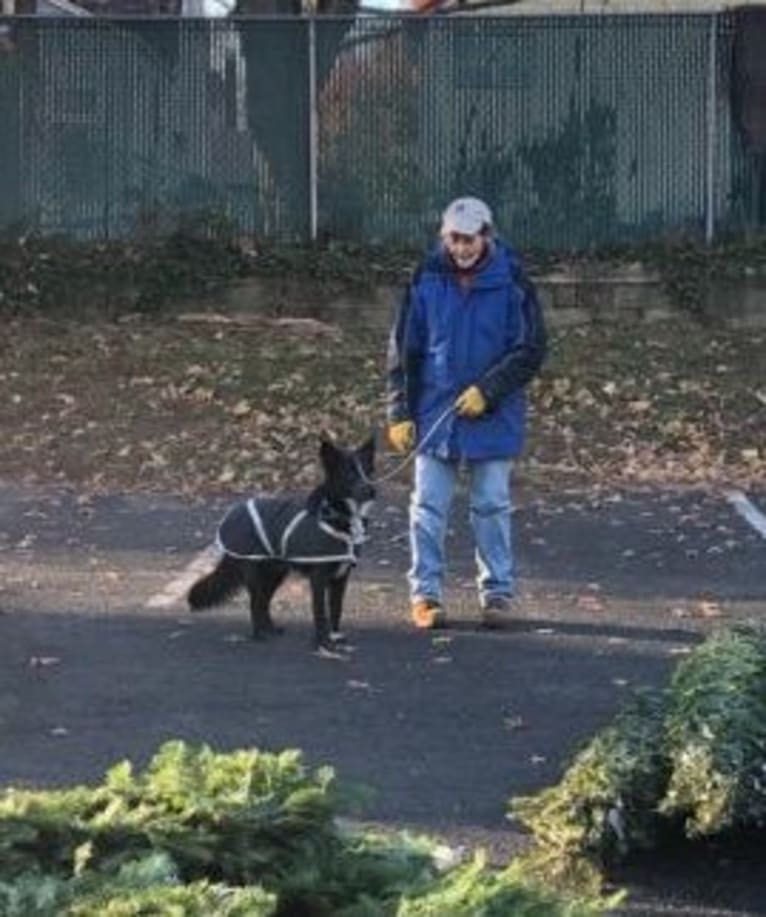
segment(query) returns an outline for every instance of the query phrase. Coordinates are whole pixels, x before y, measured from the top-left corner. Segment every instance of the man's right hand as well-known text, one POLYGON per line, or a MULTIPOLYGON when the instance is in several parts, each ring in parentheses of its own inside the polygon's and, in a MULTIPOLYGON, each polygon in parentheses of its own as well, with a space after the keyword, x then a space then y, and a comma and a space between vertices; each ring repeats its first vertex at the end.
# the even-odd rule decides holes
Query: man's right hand
POLYGON ((414 447, 416 438, 415 425, 411 420, 404 420, 389 425, 388 432, 388 438, 391 445, 396 452, 403 453, 407 453, 414 447))

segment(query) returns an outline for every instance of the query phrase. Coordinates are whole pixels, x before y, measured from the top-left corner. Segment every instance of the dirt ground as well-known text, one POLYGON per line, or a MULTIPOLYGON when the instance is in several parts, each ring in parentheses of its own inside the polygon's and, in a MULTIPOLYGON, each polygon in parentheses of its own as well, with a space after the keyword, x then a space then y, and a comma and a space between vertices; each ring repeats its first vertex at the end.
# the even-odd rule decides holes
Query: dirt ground
MULTIPOLYGON (((362 441, 385 417, 384 367, 386 343, 379 332, 365 327, 341 328, 310 320, 210 313, 156 317, 127 316, 119 323, 14 319, 4 324, 0 348, 0 431, 0 478, 31 484, 70 483, 84 492, 132 491, 195 495, 252 489, 306 486, 316 479, 317 434, 322 430, 344 443, 362 441)), ((763 433, 766 410, 766 331, 714 328, 681 316, 671 322, 624 327, 614 324, 577 327, 552 334, 544 373, 531 386, 529 441, 518 472, 539 487, 664 484, 749 486, 766 480, 766 450, 763 433)))
MULTIPOLYGON (((752 335, 716 334, 684 326, 620 338, 612 330, 562 340, 534 394, 530 450, 518 473, 513 519, 520 593, 511 628, 495 635, 477 631, 472 549, 463 494, 455 507, 449 543, 451 629, 439 635, 414 634, 406 621, 406 474, 382 488, 369 547, 353 579, 346 618, 353 649, 345 663, 319 659, 309 651, 309 617, 304 586, 290 581, 279 597, 276 615, 287 625, 285 636, 262 646, 249 641, 244 603, 198 617, 187 614, 181 594, 184 570, 210 542, 221 513, 238 494, 312 479, 317 432, 323 427, 343 440, 361 435, 381 418, 379 341, 360 342, 351 365, 337 366, 337 330, 165 325, 153 329, 144 319, 112 327, 12 322, 0 348, 3 398, 0 419, 0 784, 41 786, 95 780, 117 759, 144 761, 168 737, 208 742, 218 747, 301 747, 312 762, 334 764, 345 783, 367 788, 359 820, 441 834, 455 846, 485 846, 499 863, 524 846, 525 838, 505 816, 508 799, 555 782, 576 746, 612 717, 631 688, 663 683, 679 658, 711 629, 735 620, 761 619, 766 611, 765 540, 735 510, 723 486, 738 486, 760 509, 766 509, 766 477, 763 472, 763 341, 752 335)), ((666 850, 627 864, 614 879, 631 891, 624 914, 735 917, 766 914, 763 838, 742 844, 666 850)))

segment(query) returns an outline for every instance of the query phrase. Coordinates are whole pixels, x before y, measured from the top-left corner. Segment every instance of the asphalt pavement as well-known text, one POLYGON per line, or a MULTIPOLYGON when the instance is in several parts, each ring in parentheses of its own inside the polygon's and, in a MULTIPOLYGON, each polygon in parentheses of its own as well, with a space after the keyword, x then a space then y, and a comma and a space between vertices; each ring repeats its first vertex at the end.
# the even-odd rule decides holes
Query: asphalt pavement
MULTIPOLYGON (((310 617, 304 585, 290 581, 278 598, 274 616, 287 626, 284 636, 260 645, 250 641, 244 599, 215 612, 191 616, 182 603, 188 567, 210 543, 219 518, 231 500, 188 501, 157 496, 85 496, 66 489, 24 490, 10 484, 0 487, 0 785, 50 786, 99 780, 106 768, 124 757, 143 764, 164 739, 180 737, 225 749, 301 747, 310 763, 332 763, 345 784, 367 789, 358 819, 378 825, 438 833, 455 846, 484 846, 499 863, 524 846, 525 838, 505 817, 508 799, 556 781, 575 747, 612 717, 630 689, 663 683, 678 659, 715 627, 737 620, 762 618, 766 612, 766 539, 723 494, 686 490, 517 492, 514 518, 519 597, 509 628, 499 634, 478 631, 472 548, 464 495, 456 502, 448 545, 450 630, 436 634, 413 633, 406 618, 406 493, 396 484, 384 489, 362 562, 352 578, 345 621, 352 648, 344 661, 320 659, 310 651, 310 617)), ((753 838, 735 849, 714 844, 657 853, 628 865, 618 874, 631 893, 626 915, 766 915, 766 876, 763 839, 753 838)), ((766 509, 766 494, 751 493, 752 506, 766 509)))

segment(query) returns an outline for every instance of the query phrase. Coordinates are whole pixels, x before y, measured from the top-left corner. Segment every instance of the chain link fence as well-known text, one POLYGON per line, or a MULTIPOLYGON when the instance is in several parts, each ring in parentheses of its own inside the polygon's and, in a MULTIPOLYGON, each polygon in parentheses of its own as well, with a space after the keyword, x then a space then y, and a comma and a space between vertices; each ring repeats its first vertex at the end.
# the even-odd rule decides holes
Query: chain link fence
POLYGON ((709 15, 627 15, 277 19, 179 20, 17 18, 8 21, 0 57, 0 226, 102 239, 163 232, 202 215, 225 221, 241 235, 304 240, 315 236, 419 246, 432 232, 444 203, 455 194, 478 194, 492 203, 502 230, 522 246, 560 250, 678 235, 705 237, 754 229, 766 223, 765 156, 743 125, 735 19, 728 13, 709 15))

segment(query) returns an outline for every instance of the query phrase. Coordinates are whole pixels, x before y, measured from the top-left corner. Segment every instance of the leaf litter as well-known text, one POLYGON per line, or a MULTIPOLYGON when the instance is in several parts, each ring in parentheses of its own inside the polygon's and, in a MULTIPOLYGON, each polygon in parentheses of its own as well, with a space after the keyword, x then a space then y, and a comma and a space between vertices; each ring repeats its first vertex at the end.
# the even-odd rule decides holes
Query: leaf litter
MULTIPOLYGON (((309 486, 318 476, 317 441, 321 431, 343 442, 355 442, 385 425, 385 334, 370 328, 325 326, 332 334, 294 322, 197 322, 139 317, 129 323, 62 322, 22 316, 8 321, 0 348, 0 379, 7 393, 0 406, 0 477, 30 484, 67 484, 85 492, 136 491, 203 495, 208 493, 309 486)), ((593 325, 552 335, 550 355, 541 377, 531 385, 530 440, 518 474, 552 489, 589 483, 605 487, 657 483, 751 486, 766 479, 763 384, 766 373, 766 336, 747 330, 715 328, 681 317, 656 327, 593 325)), ((397 458, 384 457, 380 467, 390 468, 397 458)))

